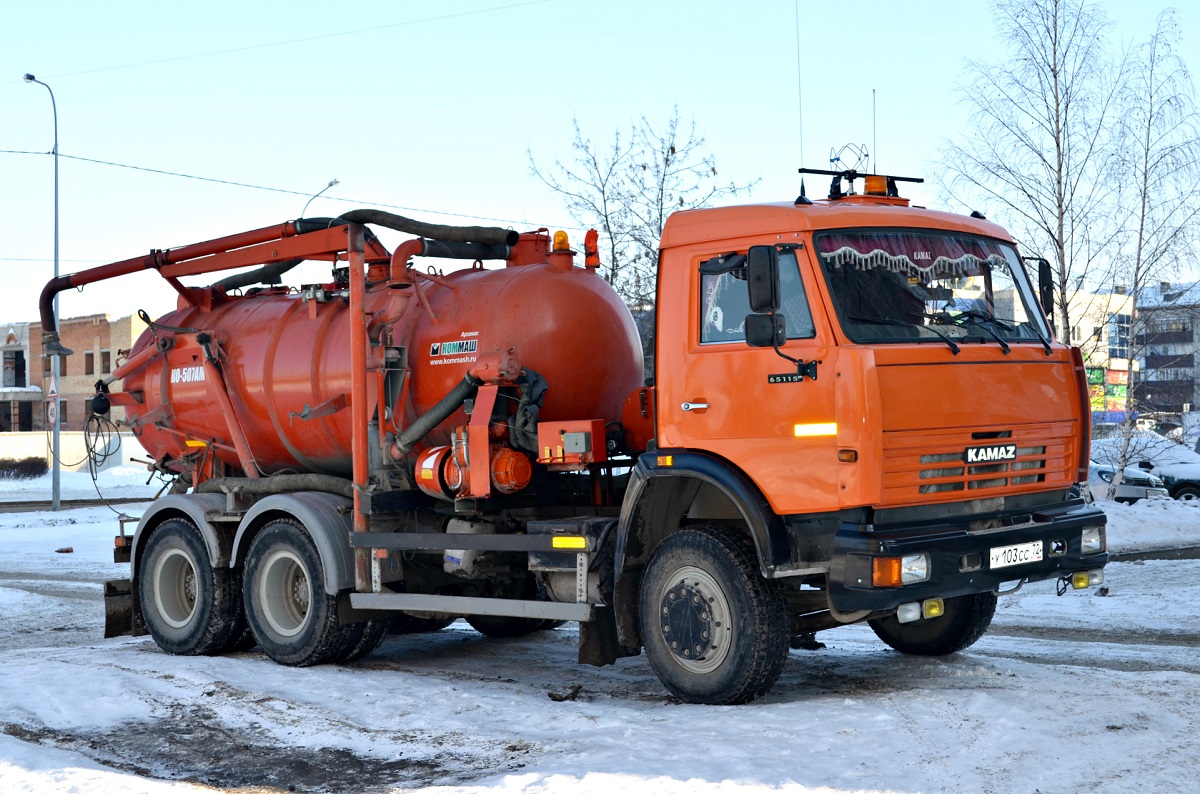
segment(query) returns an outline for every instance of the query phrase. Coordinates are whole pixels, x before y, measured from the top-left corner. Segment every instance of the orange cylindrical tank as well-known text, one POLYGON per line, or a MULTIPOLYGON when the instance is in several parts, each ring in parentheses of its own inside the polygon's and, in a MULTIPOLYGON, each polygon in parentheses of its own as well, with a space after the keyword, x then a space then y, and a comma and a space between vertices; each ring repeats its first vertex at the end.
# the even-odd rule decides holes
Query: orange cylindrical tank
MULTIPOLYGON (((196 331, 203 331, 218 344, 227 391, 256 462, 266 474, 289 470, 349 475, 351 471, 351 412, 350 333, 354 325, 345 301, 307 302, 295 293, 275 291, 231 299, 208 310, 186 307, 161 318, 133 347, 132 355, 153 343, 155 336, 174 336, 174 348, 125 380, 124 390, 143 393, 144 409, 129 409, 143 445, 158 461, 187 454, 186 437, 215 441, 214 455, 237 467, 226 419, 213 396, 196 331)), ((411 296, 392 329, 390 345, 406 348, 411 372, 405 393, 395 401, 406 410, 392 422, 400 430, 458 384, 479 354, 513 348, 525 368, 537 371, 549 383, 541 413, 542 419, 620 419, 622 402, 642 381, 641 349, 633 320, 613 289, 592 270, 580 268, 563 269, 543 263, 492 269, 476 268, 449 273, 437 283, 417 278, 434 316, 412 295, 414 288, 396 290, 383 283, 367 291, 366 310, 375 317, 395 316, 397 292, 411 296)), ((468 421, 459 410, 427 437, 426 445, 448 443, 449 429, 468 421)), ((369 416, 376 414, 377 390, 372 386, 366 396, 369 416)), ((383 361, 375 347, 376 366, 383 361)))
MULTIPOLYGON (((424 311, 408 311, 403 337, 411 340, 412 398, 410 417, 429 408, 460 381, 478 352, 514 349, 524 368, 538 372, 549 384, 539 416, 544 420, 594 419, 619 422, 623 403, 629 393, 643 383, 642 349, 632 317, 612 287, 592 270, 577 268, 566 270, 544 263, 493 270, 474 269, 450 273, 445 277, 452 288, 430 290, 430 304, 438 320, 434 322, 424 311)), ((448 429, 467 421, 461 411, 429 436, 430 443, 448 444, 448 429)))

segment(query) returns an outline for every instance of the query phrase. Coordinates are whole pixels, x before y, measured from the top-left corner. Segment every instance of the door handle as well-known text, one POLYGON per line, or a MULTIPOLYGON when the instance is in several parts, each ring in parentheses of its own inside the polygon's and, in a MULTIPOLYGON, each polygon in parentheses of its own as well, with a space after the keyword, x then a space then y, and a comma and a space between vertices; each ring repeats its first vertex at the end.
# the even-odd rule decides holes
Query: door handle
POLYGON ((707 409, 710 407, 708 403, 704 402, 685 402, 681 404, 682 411, 703 410, 707 409))

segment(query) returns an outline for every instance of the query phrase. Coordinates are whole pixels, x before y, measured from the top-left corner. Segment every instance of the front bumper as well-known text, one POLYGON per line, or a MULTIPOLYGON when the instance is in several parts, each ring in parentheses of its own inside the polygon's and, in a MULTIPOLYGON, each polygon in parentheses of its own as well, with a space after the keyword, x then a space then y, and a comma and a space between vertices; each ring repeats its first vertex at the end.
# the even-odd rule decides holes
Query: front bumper
POLYGON ((1054 510, 1034 513, 1027 522, 998 528, 972 530, 969 525, 948 523, 934 526, 891 528, 843 523, 837 533, 829 577, 829 598, 838 611, 887 611, 905 603, 937 597, 946 598, 1000 590, 1003 583, 1044 580, 1101 568, 1109 561, 1107 551, 1084 554, 1080 548, 1083 528, 1106 526, 1105 513, 1091 505, 1078 504, 1054 510), (899 557, 923 553, 930 555, 930 578, 924 582, 896 587, 876 587, 871 583, 874 557, 899 557), (992 568, 989 564, 990 549, 1034 542, 1042 542, 1042 561, 992 568))

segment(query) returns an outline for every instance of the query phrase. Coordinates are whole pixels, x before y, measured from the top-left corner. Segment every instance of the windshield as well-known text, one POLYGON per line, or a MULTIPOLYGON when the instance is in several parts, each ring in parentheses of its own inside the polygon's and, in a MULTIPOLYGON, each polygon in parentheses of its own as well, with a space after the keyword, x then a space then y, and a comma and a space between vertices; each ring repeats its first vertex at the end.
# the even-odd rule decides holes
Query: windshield
POLYGON ((923 230, 858 231, 852 230, 817 234, 815 244, 844 332, 855 342, 947 341, 1004 345, 1008 342, 1041 342, 1050 337, 1015 249, 1010 244, 991 239, 923 230))

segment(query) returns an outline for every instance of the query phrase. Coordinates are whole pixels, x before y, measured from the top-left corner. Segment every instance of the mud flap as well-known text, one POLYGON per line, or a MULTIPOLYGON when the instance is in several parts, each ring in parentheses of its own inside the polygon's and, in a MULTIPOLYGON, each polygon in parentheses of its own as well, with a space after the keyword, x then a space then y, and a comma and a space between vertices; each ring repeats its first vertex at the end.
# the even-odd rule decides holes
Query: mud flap
POLYGON ((603 605, 594 605, 591 620, 580 623, 580 636, 578 654, 578 663, 599 666, 614 664, 618 658, 639 655, 640 648, 627 648, 620 645, 618 638, 615 618, 612 609, 603 605))
POLYGON ((105 618, 105 626, 104 637, 109 638, 128 635, 132 635, 134 626, 132 583, 129 579, 105 581, 104 586, 105 618))

